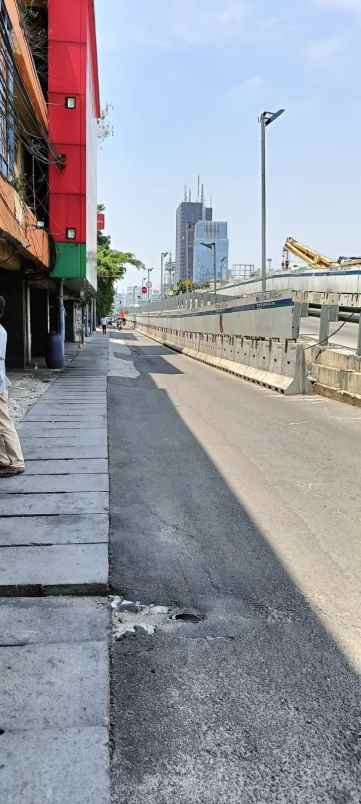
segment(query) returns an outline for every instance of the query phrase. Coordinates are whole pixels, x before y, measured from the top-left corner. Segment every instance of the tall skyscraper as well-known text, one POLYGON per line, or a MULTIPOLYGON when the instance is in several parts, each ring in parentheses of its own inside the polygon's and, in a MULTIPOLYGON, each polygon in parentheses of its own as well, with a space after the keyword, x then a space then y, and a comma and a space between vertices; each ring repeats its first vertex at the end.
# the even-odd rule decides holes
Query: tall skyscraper
POLYGON ((193 202, 189 200, 185 200, 178 205, 176 216, 176 281, 188 279, 193 280, 194 248, 194 242, 195 226, 200 220, 212 221, 212 208, 206 206, 200 201, 193 202))
POLYGON ((215 243, 216 263, 216 272, 217 280, 226 279, 228 272, 228 258, 229 250, 228 227, 226 222, 210 221, 199 221, 195 227, 193 254, 194 259, 193 270, 193 276, 194 282, 201 284, 206 283, 213 280, 214 272, 213 254, 212 250, 204 246, 203 243, 215 243))

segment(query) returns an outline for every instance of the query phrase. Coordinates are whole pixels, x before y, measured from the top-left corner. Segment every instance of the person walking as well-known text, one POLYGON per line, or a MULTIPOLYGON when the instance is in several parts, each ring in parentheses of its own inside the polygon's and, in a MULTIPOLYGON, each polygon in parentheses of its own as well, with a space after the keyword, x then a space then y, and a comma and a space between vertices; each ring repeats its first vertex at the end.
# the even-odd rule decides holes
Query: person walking
POLYGON ((107 320, 104 316, 103 318, 102 316, 101 321, 103 335, 106 335, 107 333, 107 320))
MULTIPOLYGON (((25 466, 24 459, 20 442, 14 423, 10 415, 8 397, 8 388, 10 384, 6 376, 5 364, 7 341, 7 332, 0 323, 0 477, 17 475, 25 472, 25 466)), ((3 318, 6 306, 5 299, 0 295, 0 320, 3 318)))

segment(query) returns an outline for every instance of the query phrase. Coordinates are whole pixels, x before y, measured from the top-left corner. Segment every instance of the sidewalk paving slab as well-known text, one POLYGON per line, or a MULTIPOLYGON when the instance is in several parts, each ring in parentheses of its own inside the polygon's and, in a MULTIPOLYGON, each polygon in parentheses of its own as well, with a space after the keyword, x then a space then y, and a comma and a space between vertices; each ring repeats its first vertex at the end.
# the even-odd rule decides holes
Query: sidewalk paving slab
POLYGON ((26 438, 67 438, 79 437, 80 440, 89 435, 92 439, 96 438, 100 441, 107 443, 107 432, 105 428, 71 426, 64 428, 52 423, 47 424, 39 422, 29 422, 18 428, 18 432, 22 434, 22 442, 26 438))
POLYGON ((7 546, 30 546, 43 544, 49 546, 59 544, 103 544, 108 544, 108 533, 109 527, 108 514, 86 514, 81 515, 63 514, 56 516, 47 515, 39 516, 20 516, 0 518, 0 562, 1 560, 1 549, 7 546))
POLYGON ((46 644, 36 644, 22 646, 0 647, 0 675, 1 679, 0 694, 1 729, 7 732, 25 731, 37 728, 67 728, 96 725, 103 727, 108 724, 108 708, 106 676, 107 672, 107 646, 104 642, 97 642, 46 644))
POLYGON ((44 460, 27 460, 26 477, 33 474, 37 475, 74 474, 94 474, 98 473, 103 474, 107 472, 107 459, 66 459, 62 460, 52 459, 44 460))
POLYGON ((58 402, 51 404, 47 401, 48 405, 43 402, 36 404, 36 409, 38 413, 40 413, 52 416, 61 413, 68 413, 72 415, 82 414, 83 418, 87 412, 89 416, 96 415, 104 415, 107 411, 107 407, 105 403, 97 403, 90 406, 86 403, 77 402, 72 404, 65 402, 62 404, 58 402))
POLYGON ((22 494, 18 493, 12 494, 8 494, 4 493, 0 493, 0 517, 17 516, 21 515, 22 517, 38 515, 37 516, 53 514, 54 515, 71 513, 76 514, 92 514, 107 513, 109 510, 109 495, 105 492, 92 492, 58 493, 22 494))
POLYGON ((48 442, 44 443, 44 439, 37 445, 31 445, 25 452, 25 460, 43 460, 47 458, 60 459, 70 459, 75 458, 80 459, 107 458, 108 452, 106 445, 86 445, 82 444, 75 446, 58 446, 48 442))
POLYGON ((108 764, 108 729, 99 727, 63 730, 41 730, 35 729, 31 732, 19 732, 8 735, 1 752, 0 783, 2 804, 110 804, 110 774, 108 764))
POLYGON ((43 475, 33 475, 17 476, 13 478, 2 478, 0 488, 0 500, 2 495, 5 491, 10 494, 19 493, 25 494, 34 493, 49 493, 56 492, 60 493, 69 492, 89 492, 93 491, 102 492, 109 492, 109 478, 108 474, 89 474, 43 475))
POLYGON ((92 597, 80 597, 74 602, 73 598, 56 596, 44 598, 24 598, 0 599, 0 646, 35 644, 99 642, 104 642, 110 633, 111 625, 109 607, 104 598, 92 597))
MULTIPOLYGON (((84 424, 84 417, 80 414, 73 415, 75 414, 67 415, 65 411, 61 414, 50 414, 38 413, 35 411, 27 415, 27 422, 43 422, 47 424, 51 423, 62 424, 74 427, 74 426, 78 427, 78 423, 84 424)), ((92 427, 105 427, 107 420, 106 414, 102 414, 100 415, 92 416, 90 420, 92 427)))
POLYGON ((19 594, 30 594, 33 588, 40 593, 45 594, 48 590, 55 594, 63 594, 67 588, 70 593, 77 594, 82 592, 82 586, 88 594, 107 594, 109 569, 108 562, 108 548, 106 543, 70 544, 19 546, 1 547, 0 552, 0 576, 1 592, 4 597, 11 593, 12 588, 16 588, 19 594))
POLYGON ((68 429, 61 434, 58 432, 47 433, 31 432, 33 431, 22 432, 22 444, 25 451, 46 444, 52 447, 59 446, 89 446, 93 447, 98 446, 102 446, 107 451, 107 436, 102 432, 97 432, 96 430, 82 431, 69 431, 68 429))
POLYGON ((38 433, 41 435, 50 435, 53 433, 58 434, 62 433, 67 436, 69 430, 70 433, 81 432, 101 432, 107 435, 107 431, 104 425, 98 427, 93 425, 92 423, 87 425, 85 422, 65 422, 61 424, 52 421, 46 422, 33 421, 31 420, 20 422, 18 426, 18 432, 24 434, 38 433))

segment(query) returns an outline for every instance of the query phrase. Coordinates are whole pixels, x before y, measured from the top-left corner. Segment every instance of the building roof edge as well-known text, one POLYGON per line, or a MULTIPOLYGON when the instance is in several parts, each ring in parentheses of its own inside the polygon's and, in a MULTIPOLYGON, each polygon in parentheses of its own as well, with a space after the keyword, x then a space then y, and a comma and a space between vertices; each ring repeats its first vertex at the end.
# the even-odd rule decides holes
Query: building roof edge
POLYGON ((93 80, 96 117, 99 119, 101 115, 100 90, 98 54, 97 43, 96 21, 94 0, 88 0, 89 17, 90 43, 92 58, 93 80))

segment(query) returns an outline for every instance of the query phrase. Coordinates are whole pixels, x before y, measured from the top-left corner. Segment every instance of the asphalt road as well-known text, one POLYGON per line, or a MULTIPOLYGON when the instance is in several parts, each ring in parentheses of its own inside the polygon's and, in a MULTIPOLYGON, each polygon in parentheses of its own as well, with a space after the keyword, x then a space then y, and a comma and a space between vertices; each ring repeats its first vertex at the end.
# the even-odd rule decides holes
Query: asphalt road
POLYGON ((360 618, 361 588, 360 492, 361 410, 317 397, 285 398, 198 363, 129 331, 112 336, 110 391, 111 539, 112 588, 131 601, 194 608, 206 616, 202 622, 173 621, 150 636, 139 630, 112 644, 112 726, 114 804, 192 804, 361 802, 360 618))

